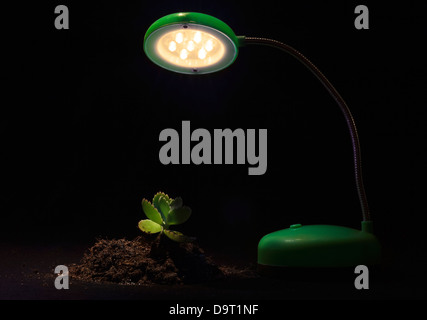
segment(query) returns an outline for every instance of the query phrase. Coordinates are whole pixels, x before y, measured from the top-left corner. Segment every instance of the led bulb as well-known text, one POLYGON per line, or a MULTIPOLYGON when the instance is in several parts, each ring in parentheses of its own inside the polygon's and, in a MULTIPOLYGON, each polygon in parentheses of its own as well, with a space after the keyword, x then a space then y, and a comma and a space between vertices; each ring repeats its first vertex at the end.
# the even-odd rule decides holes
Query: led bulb
POLYGON ((223 58, 226 53, 225 45, 213 34, 204 29, 196 27, 191 28, 187 24, 186 28, 175 29, 165 33, 157 40, 157 53, 165 60, 174 65, 191 68, 195 70, 215 64, 223 58))
POLYGON ((169 51, 174 52, 176 49, 176 43, 173 41, 171 41, 169 45, 169 51))
POLYGON ((182 33, 180 32, 178 33, 177 33, 175 37, 175 41, 179 44, 182 43, 184 38, 182 33))
POLYGON ((213 47, 213 42, 210 38, 209 40, 207 40, 204 46, 205 48, 208 52, 211 51, 212 51, 213 47))
POLYGON ((188 53, 186 49, 182 49, 180 53, 180 58, 184 60, 187 59, 188 55, 188 53))
POLYGON ((194 42, 190 40, 188 43, 187 48, 187 50, 191 52, 192 51, 193 51, 195 47, 194 42))
POLYGON ((205 59, 206 57, 207 52, 206 51, 204 48, 201 48, 198 52, 198 58, 201 59, 205 59))
POLYGON ((194 35, 194 40, 197 44, 201 42, 202 38, 202 35, 200 31, 197 31, 194 35))

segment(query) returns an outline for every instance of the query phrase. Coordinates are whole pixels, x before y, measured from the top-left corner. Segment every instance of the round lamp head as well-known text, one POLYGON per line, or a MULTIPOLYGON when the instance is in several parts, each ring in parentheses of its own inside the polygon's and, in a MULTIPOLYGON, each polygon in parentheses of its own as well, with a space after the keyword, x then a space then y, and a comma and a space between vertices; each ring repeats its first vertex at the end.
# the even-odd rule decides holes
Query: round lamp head
POLYGON ((144 50, 149 59, 158 65, 168 70, 180 73, 191 74, 202 74, 214 72, 221 70, 233 63, 237 56, 238 52, 238 38, 234 33, 230 27, 220 20, 209 15, 191 12, 184 13, 176 13, 165 16, 154 22, 149 28, 145 35, 144 42, 144 50))

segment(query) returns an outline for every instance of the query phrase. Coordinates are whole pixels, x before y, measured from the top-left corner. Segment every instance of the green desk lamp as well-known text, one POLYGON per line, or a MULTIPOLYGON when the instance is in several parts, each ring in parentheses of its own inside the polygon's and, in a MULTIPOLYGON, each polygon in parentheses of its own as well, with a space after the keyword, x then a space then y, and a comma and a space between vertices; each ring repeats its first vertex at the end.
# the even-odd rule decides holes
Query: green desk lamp
POLYGON ((324 75, 310 61, 294 48, 275 40, 253 37, 237 36, 227 24, 209 15, 191 12, 169 14, 152 23, 145 35, 144 42, 144 50, 149 59, 158 65, 171 71, 187 74, 204 74, 222 70, 234 62, 238 54, 239 48, 246 45, 255 44, 265 45, 277 48, 290 54, 306 66, 320 81, 337 103, 344 115, 350 132, 353 148, 356 185, 362 211, 363 219, 360 230, 340 226, 328 225, 312 225, 302 226, 298 224, 291 225, 290 228, 270 233, 261 239, 258 246, 258 262, 259 266, 278 267, 354 267, 358 265, 374 265, 380 262, 380 245, 373 233, 373 225, 370 215, 362 179, 360 149, 356 126, 351 112, 343 99, 324 75))

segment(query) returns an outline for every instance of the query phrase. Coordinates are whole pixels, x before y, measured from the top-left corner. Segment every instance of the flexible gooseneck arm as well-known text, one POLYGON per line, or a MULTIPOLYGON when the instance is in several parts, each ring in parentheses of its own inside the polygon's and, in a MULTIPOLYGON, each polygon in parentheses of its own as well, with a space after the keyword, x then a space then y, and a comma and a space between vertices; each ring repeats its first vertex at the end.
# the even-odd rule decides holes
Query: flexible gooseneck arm
POLYGON ((286 52, 294 57, 309 69, 319 80, 331 95, 337 103, 345 117, 350 132, 353 148, 354 166, 356 185, 363 216, 363 221, 371 221, 370 213, 362 178, 361 155, 359 139, 354 119, 345 101, 329 81, 323 74, 314 64, 298 51, 290 46, 278 41, 266 38, 250 37, 239 37, 241 45, 249 45, 253 44, 270 46, 286 52))

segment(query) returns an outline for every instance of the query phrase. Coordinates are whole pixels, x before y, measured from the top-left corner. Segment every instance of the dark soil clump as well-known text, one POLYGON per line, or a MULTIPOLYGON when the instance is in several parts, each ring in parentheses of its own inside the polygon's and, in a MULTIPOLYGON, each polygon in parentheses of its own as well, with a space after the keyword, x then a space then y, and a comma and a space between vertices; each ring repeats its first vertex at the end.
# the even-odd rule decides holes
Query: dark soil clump
POLYGON ((160 236, 154 239, 148 236, 140 236, 133 240, 119 239, 108 240, 100 239, 85 253, 80 263, 70 267, 70 274, 74 279, 99 282, 109 282, 121 284, 192 284, 231 278, 249 278, 257 276, 255 272, 248 269, 243 270, 232 267, 216 265, 195 242, 187 243, 177 243, 160 236))

